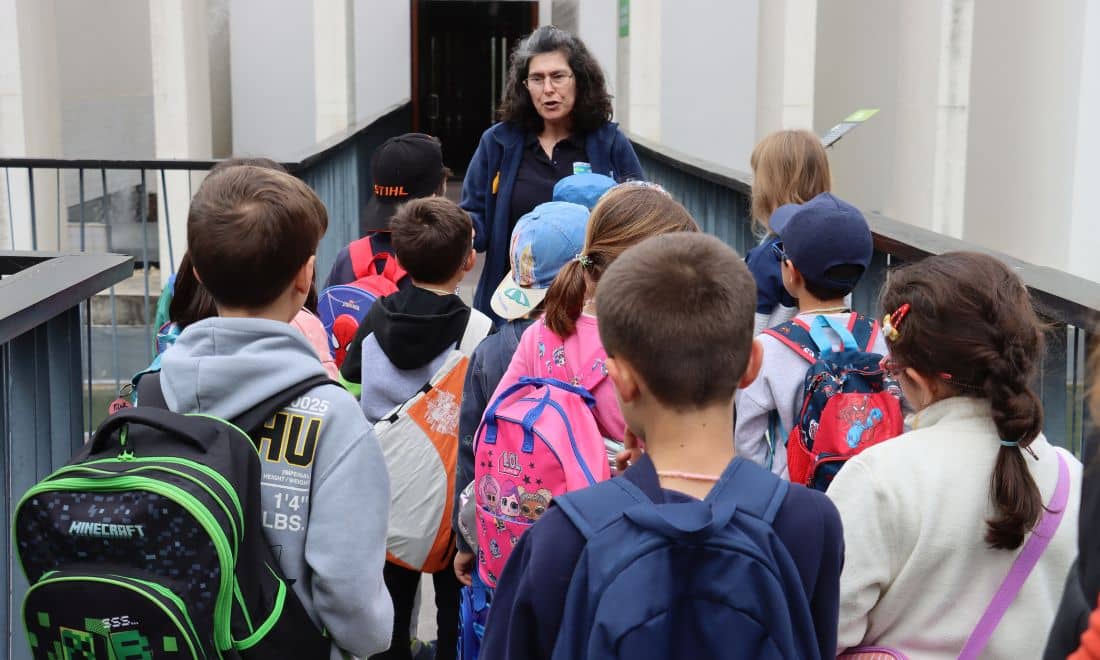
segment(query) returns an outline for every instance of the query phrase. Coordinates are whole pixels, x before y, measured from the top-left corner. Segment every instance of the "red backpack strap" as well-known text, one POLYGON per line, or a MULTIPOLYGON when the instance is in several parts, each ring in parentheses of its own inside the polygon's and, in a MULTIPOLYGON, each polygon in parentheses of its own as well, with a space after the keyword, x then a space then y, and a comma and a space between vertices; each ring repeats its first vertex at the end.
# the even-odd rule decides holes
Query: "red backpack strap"
POLYGON ((380 273, 382 277, 396 284, 407 275, 406 271, 401 267, 395 255, 385 252, 381 252, 373 256, 372 264, 382 261, 384 262, 380 273))
POLYGON ((763 333, 777 340, 795 352, 812 365, 816 362, 819 352, 815 343, 810 336, 809 329, 801 319, 795 319, 765 330, 763 333))
POLYGON ((350 260, 356 279, 360 279, 372 273, 372 269, 375 257, 369 236, 357 240, 350 243, 348 247, 350 260))
POLYGON ((872 352, 880 331, 879 321, 871 321, 871 330, 869 338, 865 347, 865 352, 872 352))

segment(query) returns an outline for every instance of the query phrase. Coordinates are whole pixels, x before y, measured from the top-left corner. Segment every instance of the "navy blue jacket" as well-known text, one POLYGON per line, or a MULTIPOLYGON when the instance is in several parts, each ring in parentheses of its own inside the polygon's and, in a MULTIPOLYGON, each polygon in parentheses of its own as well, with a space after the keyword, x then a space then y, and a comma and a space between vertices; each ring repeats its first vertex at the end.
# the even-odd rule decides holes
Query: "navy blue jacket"
MULTIPOLYGON (((516 350, 523 333, 534 321, 533 319, 518 319, 501 326, 499 330, 482 341, 474 351, 468 364, 461 405, 459 428, 459 444, 454 496, 453 529, 458 529, 458 517, 460 509, 460 493, 474 478, 474 437, 491 397, 507 369, 516 350)), ((460 534, 456 534, 458 549, 467 552, 471 550, 460 534)))
MULTIPOLYGON (((519 539, 501 576, 493 599, 480 656, 488 660, 507 658, 550 659, 562 619, 568 588, 585 543, 583 536, 557 507, 551 506, 544 516, 519 539)), ((799 572, 810 604, 821 658, 835 658, 839 605, 839 581, 844 555, 842 526, 836 507, 821 493, 792 484, 773 524, 773 528, 790 553, 799 572)), ((654 466, 648 456, 644 456, 620 477, 627 478, 655 502, 681 502, 690 499, 689 495, 661 488, 654 466)))
POLYGON ((745 258, 746 263, 757 285, 757 297, 756 314, 770 315, 778 305, 786 307, 797 307, 797 300, 792 297, 783 285, 780 263, 774 251, 772 246, 781 241, 777 235, 771 235, 759 245, 749 250, 745 258))
MULTIPOLYGON (((500 319, 490 309, 490 297, 509 269, 510 217, 510 201, 517 173, 522 160, 525 133, 517 125, 502 122, 494 125, 484 132, 466 173, 463 185, 461 207, 470 213, 476 230, 475 249, 486 254, 483 270, 474 298, 474 307, 499 323, 500 319)), ((585 149, 593 172, 610 176, 618 181, 644 179, 640 163, 628 139, 613 122, 609 122, 586 136, 585 149)))

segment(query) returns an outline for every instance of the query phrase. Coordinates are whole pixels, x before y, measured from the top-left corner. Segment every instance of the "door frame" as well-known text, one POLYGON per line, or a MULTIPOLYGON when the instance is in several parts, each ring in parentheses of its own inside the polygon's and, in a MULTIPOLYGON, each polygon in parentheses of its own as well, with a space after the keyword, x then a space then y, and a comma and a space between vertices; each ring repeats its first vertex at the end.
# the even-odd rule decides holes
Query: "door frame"
MULTIPOLYGON (((420 93, 420 51, 419 47, 420 25, 420 8, 422 3, 431 0, 410 0, 411 21, 410 19, 411 33, 410 43, 411 55, 410 59, 411 65, 410 77, 411 83, 410 87, 411 93, 412 120, 411 131, 416 132, 421 132, 420 112, 421 108, 420 93)), ((540 3, 547 0, 534 0, 530 6, 531 14, 530 31, 534 31, 539 25, 539 7, 540 3)))

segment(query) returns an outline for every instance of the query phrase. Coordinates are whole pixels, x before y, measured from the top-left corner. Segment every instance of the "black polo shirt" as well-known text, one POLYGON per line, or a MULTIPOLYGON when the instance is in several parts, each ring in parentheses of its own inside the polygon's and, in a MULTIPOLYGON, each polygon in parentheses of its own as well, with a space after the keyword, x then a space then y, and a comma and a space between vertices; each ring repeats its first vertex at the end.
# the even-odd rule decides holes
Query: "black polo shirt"
POLYGON ((518 219, 538 205, 552 200, 554 185, 561 179, 574 173, 574 162, 588 162, 583 136, 574 135, 557 142, 554 147, 552 157, 548 157, 539 142, 537 135, 529 135, 525 141, 522 160, 517 174, 510 202, 510 229, 514 227, 518 219))

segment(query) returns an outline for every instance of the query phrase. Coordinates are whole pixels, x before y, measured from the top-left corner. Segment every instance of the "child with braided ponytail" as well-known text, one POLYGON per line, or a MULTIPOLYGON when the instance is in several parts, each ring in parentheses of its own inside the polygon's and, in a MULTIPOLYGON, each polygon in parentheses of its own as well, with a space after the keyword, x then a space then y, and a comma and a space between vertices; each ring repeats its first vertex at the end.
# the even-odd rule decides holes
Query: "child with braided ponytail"
POLYGON ((1042 434, 1043 408, 1031 385, 1042 351, 1042 329, 1024 284, 1005 264, 984 254, 957 252, 927 258, 892 271, 882 296, 882 308, 888 312, 883 324, 891 356, 882 365, 896 377, 914 413, 908 422, 912 431, 869 449, 847 463, 827 491, 841 513, 847 554, 841 580, 838 649, 870 645, 893 648, 915 658, 990 657, 1040 657, 1067 571, 1076 553, 1076 521, 1080 494, 1081 465, 1074 457, 1050 444, 1042 434))

